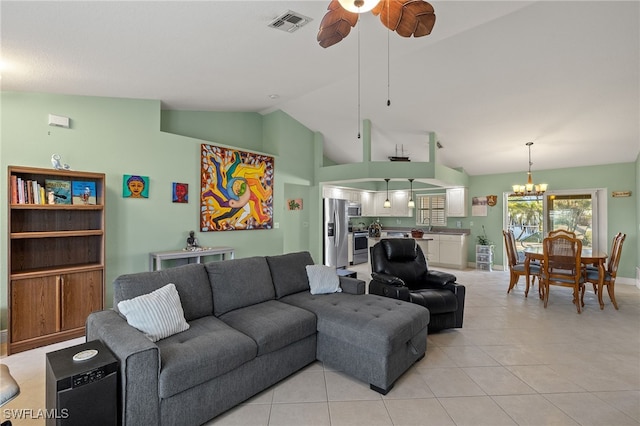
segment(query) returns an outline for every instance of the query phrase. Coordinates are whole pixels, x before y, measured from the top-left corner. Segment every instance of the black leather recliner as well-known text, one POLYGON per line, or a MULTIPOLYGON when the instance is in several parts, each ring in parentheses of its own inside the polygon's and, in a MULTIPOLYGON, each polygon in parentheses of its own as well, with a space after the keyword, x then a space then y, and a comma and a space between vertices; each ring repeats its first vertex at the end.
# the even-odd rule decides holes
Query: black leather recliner
POLYGON ((461 328, 463 324, 465 293, 465 287, 457 283, 454 275, 445 272, 429 270, 425 257, 419 245, 411 238, 392 238, 382 240, 370 248, 370 255, 372 274, 372 279, 369 285, 369 293, 412 302, 428 308, 430 312, 429 332, 437 331, 448 328, 461 328))

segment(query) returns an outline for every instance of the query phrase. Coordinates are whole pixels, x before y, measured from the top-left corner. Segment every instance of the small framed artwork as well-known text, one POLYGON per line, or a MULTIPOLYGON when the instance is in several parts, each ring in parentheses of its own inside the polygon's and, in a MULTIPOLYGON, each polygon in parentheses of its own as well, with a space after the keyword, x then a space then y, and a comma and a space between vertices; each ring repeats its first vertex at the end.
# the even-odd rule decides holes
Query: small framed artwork
POLYGON ((303 201, 300 197, 299 199, 288 199, 287 202, 288 210, 302 210, 303 208, 303 201))
POLYGON ((175 203, 188 203, 188 184, 186 183, 172 182, 172 201, 175 203))
POLYGON ((92 181, 72 181, 72 203, 82 205, 96 205, 96 183, 92 181))
POLYGON ((123 177, 123 198, 149 198, 149 176, 134 175, 130 175, 126 174, 123 177))

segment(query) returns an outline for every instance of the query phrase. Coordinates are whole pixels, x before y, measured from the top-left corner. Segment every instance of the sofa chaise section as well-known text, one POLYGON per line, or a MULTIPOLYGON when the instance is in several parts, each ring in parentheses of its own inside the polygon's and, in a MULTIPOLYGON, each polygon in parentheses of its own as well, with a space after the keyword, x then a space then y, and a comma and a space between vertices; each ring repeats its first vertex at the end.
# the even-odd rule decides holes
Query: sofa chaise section
POLYGON ((378 296, 364 294, 364 286, 352 278, 340 277, 341 287, 348 290, 340 293, 313 295, 308 290, 308 282, 304 266, 314 264, 308 251, 271 257, 267 257, 276 291, 281 301, 313 312, 317 318, 317 359, 328 365, 370 384, 370 388, 386 395, 397 378, 426 353, 427 329, 429 322, 429 311, 422 307, 409 303, 378 296))

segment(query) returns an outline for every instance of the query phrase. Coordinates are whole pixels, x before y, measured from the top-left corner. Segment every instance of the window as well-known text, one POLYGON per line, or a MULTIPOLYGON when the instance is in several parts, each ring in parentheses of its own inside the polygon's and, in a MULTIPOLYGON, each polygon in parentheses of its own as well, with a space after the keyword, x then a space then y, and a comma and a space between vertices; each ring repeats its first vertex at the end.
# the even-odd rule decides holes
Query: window
POLYGON ((434 194, 432 195, 417 195, 416 212, 416 224, 423 226, 446 226, 447 222, 446 221, 445 208, 446 198, 445 194, 434 194))
POLYGON ((505 194, 505 218, 504 229, 513 231, 519 251, 531 246, 541 246, 543 238, 552 230, 563 229, 576 233, 577 238, 581 239, 584 248, 593 248, 597 250, 607 251, 606 189, 588 189, 578 190, 547 191, 543 197, 521 197, 505 194))

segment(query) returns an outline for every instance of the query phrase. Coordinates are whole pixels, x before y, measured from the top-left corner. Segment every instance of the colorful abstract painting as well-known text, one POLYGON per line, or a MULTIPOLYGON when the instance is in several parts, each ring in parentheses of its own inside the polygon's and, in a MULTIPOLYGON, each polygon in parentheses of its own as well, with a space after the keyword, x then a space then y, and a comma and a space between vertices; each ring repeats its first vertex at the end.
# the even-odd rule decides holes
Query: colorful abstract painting
POLYGON ((201 210, 200 215, 201 231, 217 231, 271 229, 273 225, 273 196, 274 158, 270 156, 204 144, 201 144, 201 210))

